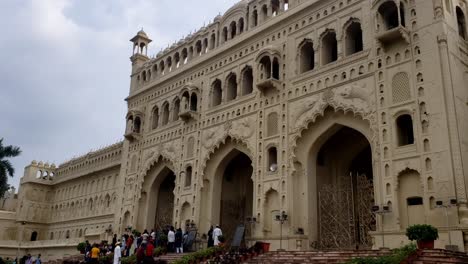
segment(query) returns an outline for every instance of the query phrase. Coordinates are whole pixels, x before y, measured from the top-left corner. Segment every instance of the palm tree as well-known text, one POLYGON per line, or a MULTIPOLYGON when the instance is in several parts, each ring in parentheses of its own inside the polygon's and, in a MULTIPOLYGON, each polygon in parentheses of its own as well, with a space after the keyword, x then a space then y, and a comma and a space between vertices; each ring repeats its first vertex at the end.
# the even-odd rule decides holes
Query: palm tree
POLYGON ((11 163, 7 158, 10 158, 15 157, 21 154, 21 151, 19 147, 11 146, 3 146, 3 138, 1 138, 0 141, 0 198, 2 198, 5 192, 9 189, 9 185, 7 183, 7 176, 13 177, 15 171, 11 163))

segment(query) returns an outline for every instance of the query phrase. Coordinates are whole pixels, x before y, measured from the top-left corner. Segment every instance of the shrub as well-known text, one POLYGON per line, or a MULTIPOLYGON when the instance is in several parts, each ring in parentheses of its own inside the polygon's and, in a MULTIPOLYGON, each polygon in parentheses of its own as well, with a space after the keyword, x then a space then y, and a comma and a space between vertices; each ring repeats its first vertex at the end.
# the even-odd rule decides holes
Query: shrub
POLYGON ((84 252, 86 248, 86 243, 84 242, 82 242, 77 245, 77 250, 80 252, 84 252))
POLYGON ((161 247, 156 247, 153 252, 153 256, 156 256, 154 257, 162 255, 164 253, 165 249, 161 247))
POLYGON ((137 259, 136 255, 131 255, 133 256, 125 257, 121 258, 121 264, 135 264, 137 263, 137 259))
POLYGON ((113 263, 114 254, 112 252, 111 254, 104 256, 100 257, 99 259, 99 263, 104 263, 109 264, 113 263))
POLYGON ((437 240, 438 238, 438 229, 430 225, 423 224, 421 225, 414 225, 407 228, 406 233, 406 235, 410 241, 430 241, 437 240))

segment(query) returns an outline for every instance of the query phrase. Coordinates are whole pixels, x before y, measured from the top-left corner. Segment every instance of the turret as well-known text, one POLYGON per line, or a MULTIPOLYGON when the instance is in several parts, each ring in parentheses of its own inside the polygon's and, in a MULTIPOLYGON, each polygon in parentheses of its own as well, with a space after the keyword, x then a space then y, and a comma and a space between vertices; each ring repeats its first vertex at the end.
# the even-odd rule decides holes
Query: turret
POLYGON ((132 63, 133 69, 137 68, 145 62, 149 60, 149 58, 147 55, 148 50, 148 46, 152 41, 143 30, 140 30, 135 37, 134 37, 130 40, 133 44, 133 53, 130 59, 131 59, 132 63))

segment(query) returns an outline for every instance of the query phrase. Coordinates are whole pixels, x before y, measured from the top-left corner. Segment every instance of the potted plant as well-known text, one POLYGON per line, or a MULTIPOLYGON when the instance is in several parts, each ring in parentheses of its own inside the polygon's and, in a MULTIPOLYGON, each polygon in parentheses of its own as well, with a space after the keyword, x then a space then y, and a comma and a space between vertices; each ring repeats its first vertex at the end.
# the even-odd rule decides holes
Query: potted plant
POLYGON ((408 227, 406 231, 406 235, 410 241, 416 241, 419 249, 433 249, 434 247, 434 241, 438 239, 438 229, 430 225, 421 224, 423 225, 415 225, 408 227))
POLYGON ((86 253, 85 252, 86 247, 86 243, 84 242, 82 242, 77 245, 77 250, 82 254, 86 253))

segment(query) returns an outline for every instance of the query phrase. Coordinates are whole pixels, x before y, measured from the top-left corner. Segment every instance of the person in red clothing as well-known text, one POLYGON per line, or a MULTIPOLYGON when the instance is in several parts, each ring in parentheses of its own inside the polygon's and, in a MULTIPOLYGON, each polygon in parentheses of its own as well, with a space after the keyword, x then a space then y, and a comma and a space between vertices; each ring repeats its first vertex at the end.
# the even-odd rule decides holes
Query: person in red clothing
POLYGON ((145 264, 150 264, 154 262, 153 253, 154 249, 154 245, 152 240, 150 240, 147 244, 145 252, 145 256, 143 262, 145 264))
POLYGON ((130 250, 134 240, 134 238, 132 234, 126 241, 126 255, 124 256, 128 257, 130 254, 130 250))

